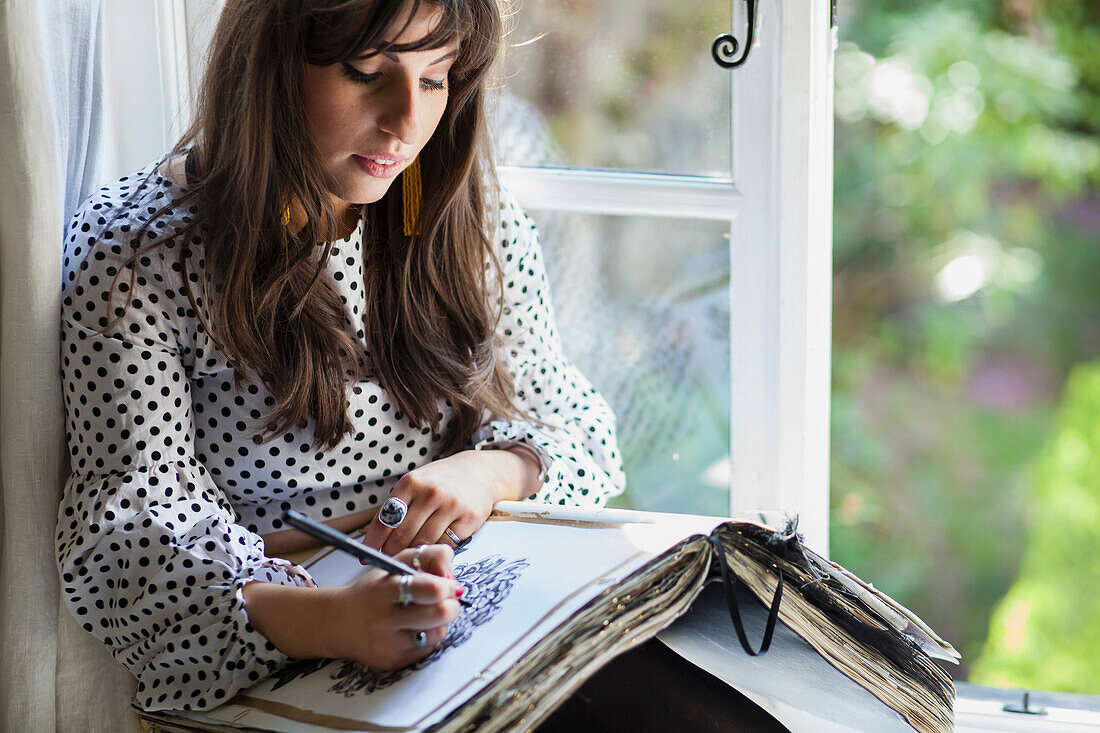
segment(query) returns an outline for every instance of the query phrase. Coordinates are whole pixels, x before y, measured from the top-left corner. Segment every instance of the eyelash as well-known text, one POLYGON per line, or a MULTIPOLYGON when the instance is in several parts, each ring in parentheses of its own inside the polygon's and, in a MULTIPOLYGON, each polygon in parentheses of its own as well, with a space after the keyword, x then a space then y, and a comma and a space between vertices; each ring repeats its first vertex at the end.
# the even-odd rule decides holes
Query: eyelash
MULTIPOLYGON (((341 64, 343 75, 353 81, 365 84, 369 84, 378 79, 382 76, 381 72, 376 72, 368 74, 360 71, 350 64, 345 62, 341 64)), ((446 88, 445 82, 425 78, 421 78, 420 81, 421 88, 426 91, 440 91, 446 88)))

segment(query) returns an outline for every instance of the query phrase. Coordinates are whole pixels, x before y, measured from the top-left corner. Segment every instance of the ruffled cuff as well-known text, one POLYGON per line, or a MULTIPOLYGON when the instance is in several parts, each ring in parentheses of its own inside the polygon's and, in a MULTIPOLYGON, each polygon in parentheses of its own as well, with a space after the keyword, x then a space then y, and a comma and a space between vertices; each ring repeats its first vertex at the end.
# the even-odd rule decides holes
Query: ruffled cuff
POLYGON ((281 558, 267 558, 262 564, 253 569, 251 580, 281 585, 315 588, 318 587, 316 583, 306 570, 300 566, 281 558))
MULTIPOLYGON (((134 698, 139 707, 148 711, 172 709, 206 710, 225 702, 239 691, 268 676, 289 662, 289 657, 279 650, 249 622, 242 590, 247 583, 259 578, 243 577, 233 580, 232 593, 227 599, 227 605, 214 605, 203 613, 212 624, 204 628, 209 638, 233 638, 233 650, 217 661, 220 667, 199 672, 198 680, 207 683, 184 687, 176 675, 188 676, 181 668, 165 663, 136 672, 138 683, 134 698)), ((184 634, 182 622, 168 631, 178 639, 184 634)), ((193 643, 187 639, 173 642, 181 647, 193 643)), ((192 617, 187 623, 202 623, 201 617, 192 617)), ((199 654, 206 649, 195 649, 199 654)))
MULTIPOLYGON (((200 687, 191 688, 189 696, 180 697, 179 692, 187 692, 171 677, 172 669, 169 665, 158 665, 164 669, 147 670, 138 675, 139 684, 135 696, 139 706, 147 710, 181 707, 196 710, 205 710, 225 702, 235 694, 277 671, 291 660, 249 622, 243 590, 249 582, 256 581, 288 586, 317 587, 310 575, 299 566, 279 558, 265 558, 261 563, 248 569, 247 574, 236 577, 227 588, 226 605, 214 605, 205 612, 214 623, 207 631, 208 636, 233 639, 231 650, 220 661, 220 669, 207 671, 211 674, 210 687, 204 690, 200 687)), ((172 629, 174 637, 183 632, 182 622, 179 629, 172 629)), ((192 617, 190 623, 203 623, 199 618, 192 617)), ((194 642, 188 640, 177 642, 182 645, 194 642)))
POLYGON ((473 450, 495 449, 499 450, 519 446, 531 451, 539 462, 538 490, 528 498, 535 499, 545 486, 554 466, 555 458, 549 452, 532 427, 526 423, 495 420, 480 427, 473 436, 473 450))
POLYGON ((234 580, 234 596, 232 612, 228 615, 235 627, 235 634, 246 650, 254 652, 254 664, 266 667, 269 674, 288 662, 290 658, 281 652, 262 634, 252 626, 248 619, 243 592, 244 586, 251 582, 262 582, 285 586, 318 587, 311 576, 301 567, 281 558, 265 558, 262 563, 252 568, 248 577, 240 577, 234 580))

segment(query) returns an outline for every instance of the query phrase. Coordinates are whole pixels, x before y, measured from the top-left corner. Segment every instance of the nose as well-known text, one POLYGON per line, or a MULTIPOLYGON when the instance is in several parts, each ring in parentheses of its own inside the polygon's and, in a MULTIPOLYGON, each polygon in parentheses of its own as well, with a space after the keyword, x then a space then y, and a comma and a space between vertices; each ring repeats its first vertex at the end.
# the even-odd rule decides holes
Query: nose
POLYGON ((377 100, 381 108, 378 112, 377 120, 381 131, 396 137, 405 144, 413 144, 418 141, 419 127, 419 79, 406 74, 393 75, 383 94, 377 100))

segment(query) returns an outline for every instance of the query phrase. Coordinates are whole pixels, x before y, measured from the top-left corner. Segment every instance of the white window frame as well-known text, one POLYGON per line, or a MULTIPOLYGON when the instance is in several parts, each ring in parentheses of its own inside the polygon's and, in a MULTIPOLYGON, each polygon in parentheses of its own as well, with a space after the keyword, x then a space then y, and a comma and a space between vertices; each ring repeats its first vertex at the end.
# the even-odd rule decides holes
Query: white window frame
MULTIPOLYGON (((764 508, 797 514, 809 545, 825 555, 828 551, 831 294, 833 59, 835 40, 828 0, 760 0, 755 43, 744 66, 730 72, 734 180, 623 171, 503 166, 500 175, 526 208, 624 216, 639 215, 725 221, 731 225, 731 464, 730 513, 764 508)), ((221 0, 155 0, 157 54, 163 105, 160 134, 162 150, 177 138, 192 109, 192 81, 201 77, 199 49, 206 49, 221 0)), ((732 0, 735 33, 743 38, 745 2, 732 0)), ((112 2, 144 2, 148 0, 108 0, 112 2)))
MULTIPOLYGON (((756 41, 744 66, 731 72, 733 180, 598 170, 504 166, 500 174, 526 208, 599 214, 674 217, 728 221, 731 227, 730 333, 731 337, 731 513, 762 508, 797 514, 810 547, 828 553, 829 490, 829 419, 831 360, 833 53, 837 44, 828 1, 764 0, 757 11, 756 41)), ((733 1, 734 29, 745 28, 745 3, 733 1)))

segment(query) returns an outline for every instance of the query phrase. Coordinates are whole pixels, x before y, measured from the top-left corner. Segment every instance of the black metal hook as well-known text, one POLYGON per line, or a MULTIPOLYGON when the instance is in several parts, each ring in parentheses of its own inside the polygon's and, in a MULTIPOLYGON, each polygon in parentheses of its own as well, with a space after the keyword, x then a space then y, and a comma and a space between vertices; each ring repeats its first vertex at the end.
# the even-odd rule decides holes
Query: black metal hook
POLYGON ((736 38, 731 34, 724 34, 717 37, 711 46, 712 56, 717 64, 727 69, 737 68, 744 63, 752 47, 756 20, 756 0, 745 0, 747 7, 747 27, 744 50, 739 57, 735 58, 739 48, 739 44, 736 38))

